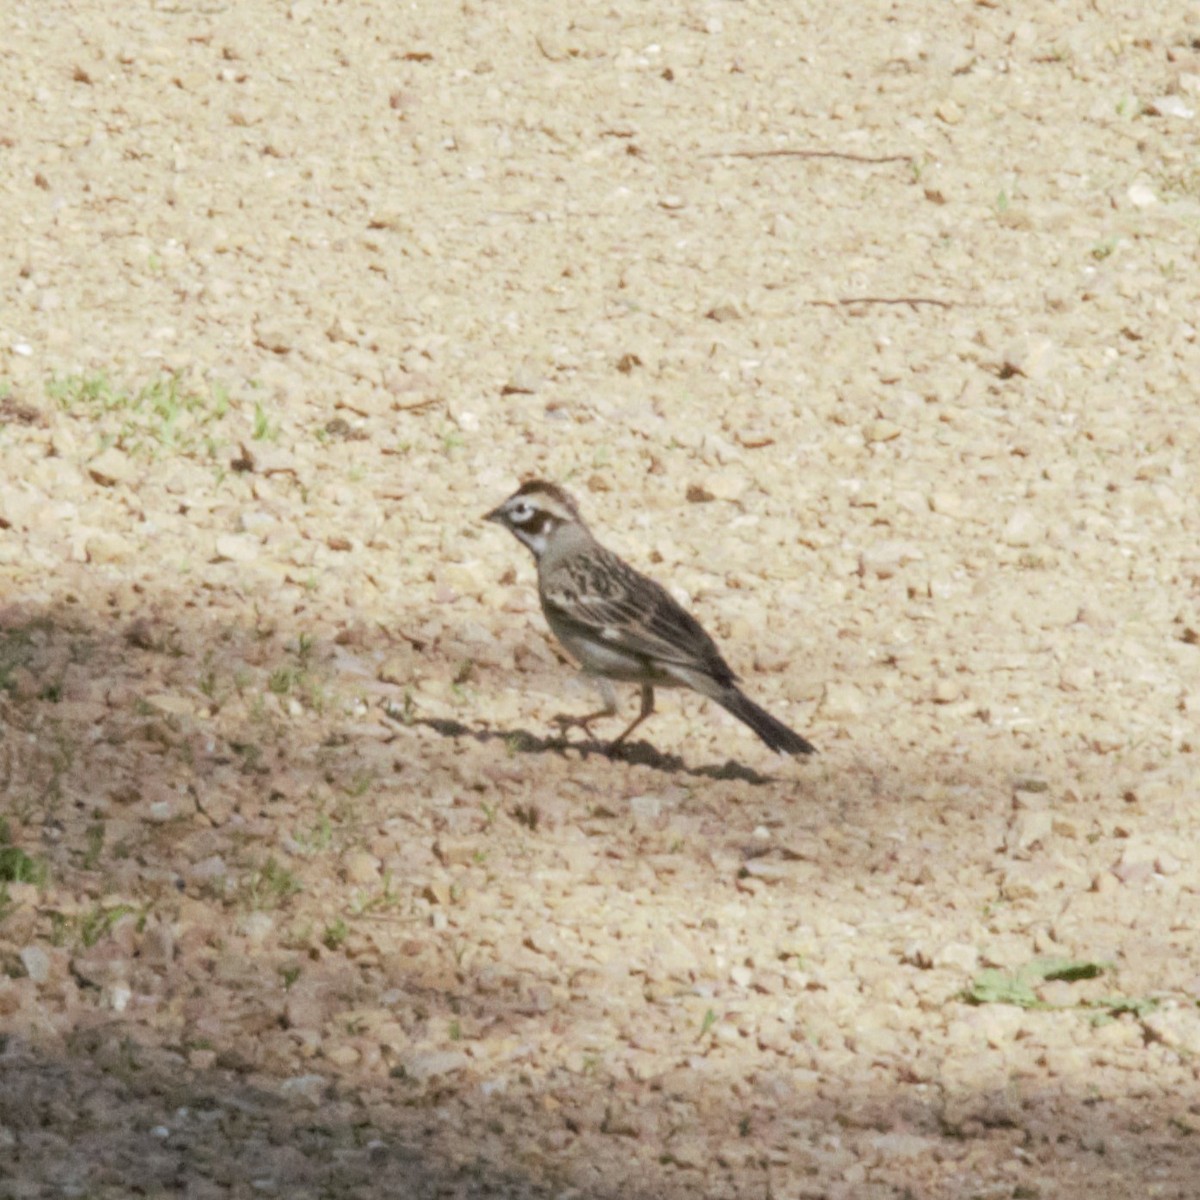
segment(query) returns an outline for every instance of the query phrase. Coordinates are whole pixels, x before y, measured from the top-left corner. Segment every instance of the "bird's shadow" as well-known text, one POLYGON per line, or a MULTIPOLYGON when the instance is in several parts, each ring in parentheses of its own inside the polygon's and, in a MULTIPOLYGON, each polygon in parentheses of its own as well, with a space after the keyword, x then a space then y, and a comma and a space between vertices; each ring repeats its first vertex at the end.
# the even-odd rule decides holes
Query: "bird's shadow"
POLYGON ((690 767, 679 756, 663 754, 646 741, 625 744, 615 751, 595 739, 571 740, 564 736, 541 737, 527 730, 499 730, 468 726, 459 721, 445 718, 417 717, 402 718, 385 710, 388 716, 399 724, 426 727, 444 737, 457 738, 468 737, 480 743, 499 741, 514 752, 535 754, 555 753, 565 757, 568 751, 577 751, 585 760, 594 754, 608 759, 643 766, 669 774, 681 774, 723 781, 739 781, 758 787, 772 783, 772 778, 732 760, 719 764, 690 767))

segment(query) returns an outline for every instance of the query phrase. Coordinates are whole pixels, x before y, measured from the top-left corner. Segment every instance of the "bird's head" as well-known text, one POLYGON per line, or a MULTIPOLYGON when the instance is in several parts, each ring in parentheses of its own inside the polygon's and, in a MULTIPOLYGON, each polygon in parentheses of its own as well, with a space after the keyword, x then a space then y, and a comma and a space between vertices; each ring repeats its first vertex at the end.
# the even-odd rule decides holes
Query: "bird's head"
POLYGON ((569 524, 584 525, 577 507, 570 495, 556 484, 534 479, 524 484, 506 500, 486 515, 485 519, 502 525, 507 528, 524 544, 529 548, 536 558, 540 558, 553 534, 557 529, 569 524))

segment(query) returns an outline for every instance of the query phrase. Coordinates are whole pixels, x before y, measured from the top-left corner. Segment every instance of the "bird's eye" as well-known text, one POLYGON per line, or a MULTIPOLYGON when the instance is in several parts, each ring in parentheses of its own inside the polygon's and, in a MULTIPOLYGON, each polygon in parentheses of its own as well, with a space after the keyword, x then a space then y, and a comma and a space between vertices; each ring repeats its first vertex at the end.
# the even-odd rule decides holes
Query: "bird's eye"
POLYGON ((520 523, 527 521, 532 515, 532 507, 525 501, 520 501, 511 508, 510 513, 512 519, 520 523))

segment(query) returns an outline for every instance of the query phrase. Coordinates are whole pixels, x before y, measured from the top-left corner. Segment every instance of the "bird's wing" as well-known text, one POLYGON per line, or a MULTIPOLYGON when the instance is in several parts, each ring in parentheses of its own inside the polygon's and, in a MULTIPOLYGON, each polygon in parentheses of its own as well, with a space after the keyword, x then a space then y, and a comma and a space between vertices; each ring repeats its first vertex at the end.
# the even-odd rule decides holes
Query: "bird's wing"
POLYGON ((585 636, 595 637, 617 649, 653 662, 691 668, 708 674, 723 687, 736 681, 736 677, 705 630, 665 589, 598 546, 587 555, 574 556, 558 565, 541 583, 542 600, 549 613, 585 636))

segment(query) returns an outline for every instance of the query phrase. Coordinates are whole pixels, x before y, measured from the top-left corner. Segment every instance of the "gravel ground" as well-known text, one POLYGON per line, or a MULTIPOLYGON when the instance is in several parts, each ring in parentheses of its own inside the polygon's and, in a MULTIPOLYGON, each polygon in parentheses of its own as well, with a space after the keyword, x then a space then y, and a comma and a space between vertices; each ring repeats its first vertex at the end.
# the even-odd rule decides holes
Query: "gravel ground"
POLYGON ((181 3, 9 0, 0 57, 0 1155, 0 1196, 745 1198, 1193 1197, 1200 1168, 1200 789, 1196 759, 1200 697, 1200 261, 1200 14, 1194 5, 878 3, 549 4, 181 3), (781 761, 712 704, 670 692, 623 759, 552 721, 594 703, 546 635, 525 551, 479 516, 531 474, 565 483, 609 545, 671 586, 715 634, 752 695, 820 746, 813 761, 781 761))

